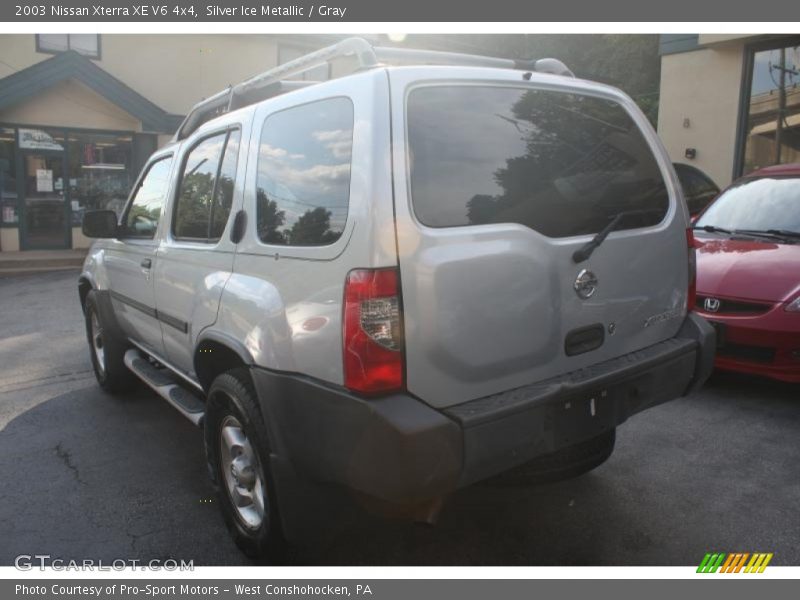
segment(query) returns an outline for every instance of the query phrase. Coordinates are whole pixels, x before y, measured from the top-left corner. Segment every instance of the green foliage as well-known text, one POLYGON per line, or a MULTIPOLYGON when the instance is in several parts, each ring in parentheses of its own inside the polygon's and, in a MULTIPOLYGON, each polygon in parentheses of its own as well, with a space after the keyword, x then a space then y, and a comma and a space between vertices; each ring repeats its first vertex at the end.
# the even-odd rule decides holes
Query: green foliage
POLYGON ((208 234, 208 226, 211 207, 211 200, 214 187, 214 174, 209 172, 194 172, 184 177, 181 188, 177 206, 177 214, 175 232, 177 236, 189 238, 206 238, 208 234))
POLYGON ((277 203, 273 200, 268 199, 266 192, 262 188, 258 188, 257 193, 257 229, 259 238, 265 243, 272 244, 286 244, 286 238, 281 230, 284 226, 285 222, 285 211, 278 210, 277 203))
POLYGON ((578 77, 610 84, 620 88, 633 97, 654 126, 657 120, 660 76, 659 36, 651 34, 534 34, 530 35, 448 35, 444 36, 412 35, 405 41, 404 46, 489 55, 501 57, 523 59, 550 57, 562 60, 578 77))
POLYGON ((285 211, 279 210, 277 202, 269 199, 266 191, 259 187, 257 191, 257 229, 259 237, 263 242, 270 244, 301 246, 309 246, 326 245, 332 243, 338 239, 340 231, 331 229, 331 212, 323 207, 306 210, 290 227, 286 228, 286 216, 285 211))
POLYGON ((338 238, 338 234, 330 230, 330 224, 331 212, 323 207, 317 207, 312 210, 308 210, 302 215, 298 219, 293 225, 289 233, 290 244, 298 246, 309 245, 325 245, 333 242, 338 238))

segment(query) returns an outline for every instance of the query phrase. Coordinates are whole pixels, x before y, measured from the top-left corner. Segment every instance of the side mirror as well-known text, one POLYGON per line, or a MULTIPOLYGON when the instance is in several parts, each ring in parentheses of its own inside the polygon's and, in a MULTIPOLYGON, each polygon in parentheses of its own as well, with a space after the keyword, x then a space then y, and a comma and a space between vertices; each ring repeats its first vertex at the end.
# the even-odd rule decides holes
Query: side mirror
POLYGON ((83 217, 82 227, 82 231, 85 236, 91 238, 112 238, 117 237, 118 227, 116 213, 112 210, 92 210, 86 212, 83 217))

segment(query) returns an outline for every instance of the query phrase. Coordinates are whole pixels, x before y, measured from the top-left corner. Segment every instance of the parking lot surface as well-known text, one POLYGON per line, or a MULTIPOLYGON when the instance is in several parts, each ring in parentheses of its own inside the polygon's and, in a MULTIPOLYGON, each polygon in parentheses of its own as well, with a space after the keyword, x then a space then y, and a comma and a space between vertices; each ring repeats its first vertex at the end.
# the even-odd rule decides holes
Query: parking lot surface
MULTIPOLYGON (((697 565, 706 552, 773 552, 775 565, 800 565, 800 388, 757 379, 715 375, 701 392, 637 415, 619 429, 616 451, 609 461, 592 473, 558 484, 524 487, 473 486, 450 497, 436 527, 361 517, 323 543, 293 550, 289 559, 296 564, 389 565, 697 565)), ((110 398, 96 386, 90 365, 76 287, 77 271, 0 279, 0 565, 11 565, 18 554, 45 554, 64 559, 184 559, 198 565, 250 564, 229 539, 206 475, 200 432, 161 399, 144 389, 124 399, 110 398)))

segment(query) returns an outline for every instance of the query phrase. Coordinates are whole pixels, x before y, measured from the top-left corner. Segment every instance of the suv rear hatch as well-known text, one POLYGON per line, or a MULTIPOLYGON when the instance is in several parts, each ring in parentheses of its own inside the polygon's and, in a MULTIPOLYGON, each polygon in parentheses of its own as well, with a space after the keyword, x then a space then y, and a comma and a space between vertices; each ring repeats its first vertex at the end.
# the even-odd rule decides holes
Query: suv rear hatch
POLYGON ((446 407, 550 378, 638 350, 675 335, 686 313, 688 270, 685 212, 670 174, 668 162, 644 116, 624 94, 604 86, 536 74, 529 83, 519 72, 492 72, 492 81, 420 81, 420 70, 392 70, 395 144, 394 171, 399 259, 405 324, 406 378, 408 390, 433 406, 446 407), (585 260, 576 262, 572 255, 624 211, 606 240, 585 260))

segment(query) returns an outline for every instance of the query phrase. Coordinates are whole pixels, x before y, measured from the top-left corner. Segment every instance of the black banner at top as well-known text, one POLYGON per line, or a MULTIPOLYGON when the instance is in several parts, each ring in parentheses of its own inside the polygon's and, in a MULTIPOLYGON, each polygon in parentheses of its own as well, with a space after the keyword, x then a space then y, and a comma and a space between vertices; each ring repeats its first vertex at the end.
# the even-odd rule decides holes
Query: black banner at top
POLYGON ((757 3, 747 0, 680 0, 658 1, 629 0, 494 0, 487 2, 456 0, 384 0, 146 0, 6 0, 0 4, 0 20, 7 22, 231 22, 715 22, 783 22, 800 20, 800 9, 796 0, 761 0, 757 3))

